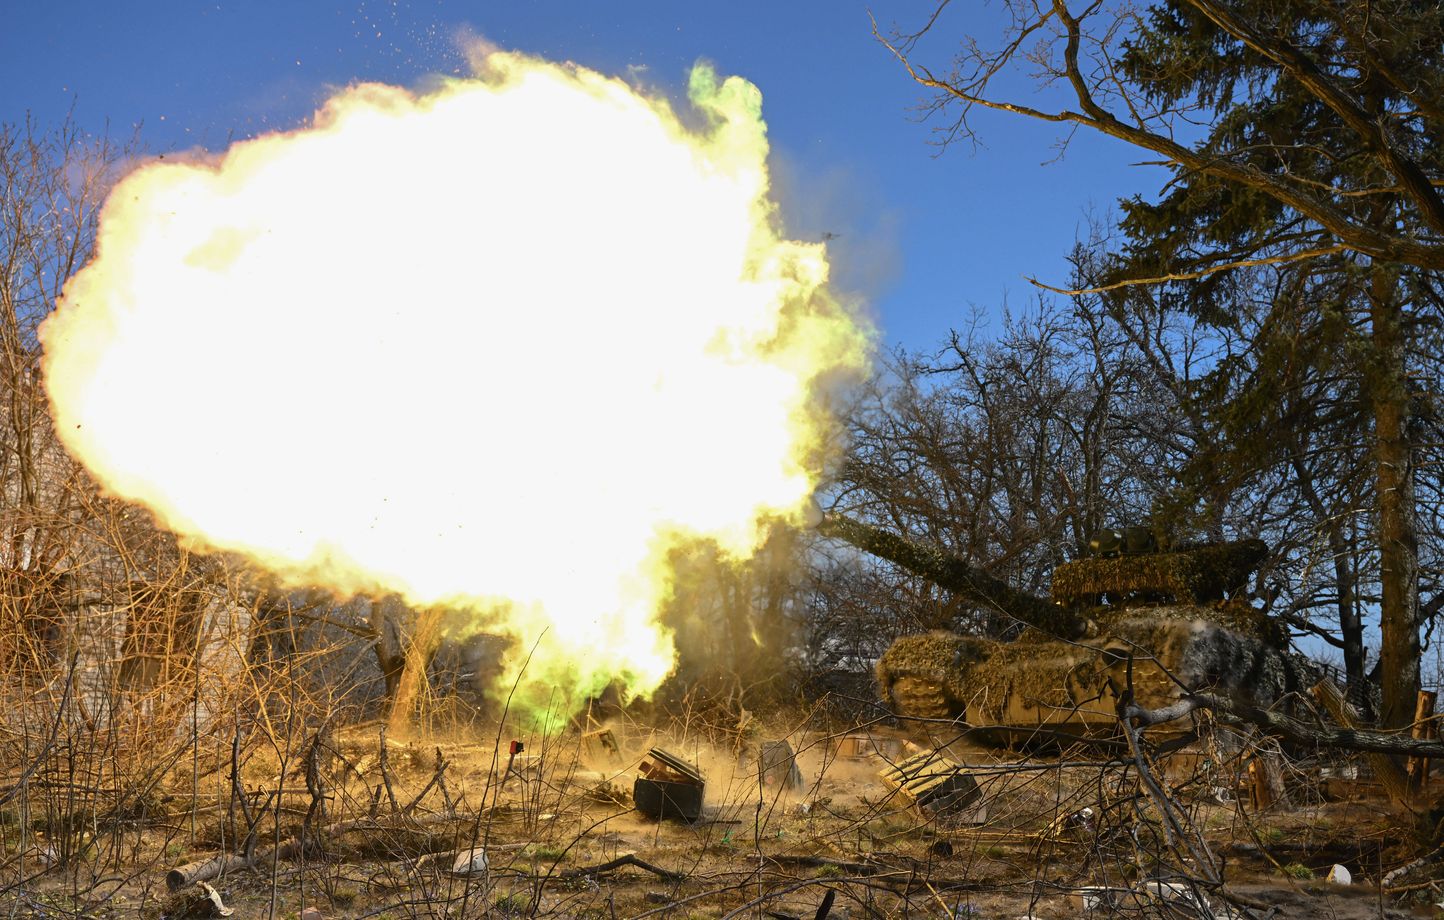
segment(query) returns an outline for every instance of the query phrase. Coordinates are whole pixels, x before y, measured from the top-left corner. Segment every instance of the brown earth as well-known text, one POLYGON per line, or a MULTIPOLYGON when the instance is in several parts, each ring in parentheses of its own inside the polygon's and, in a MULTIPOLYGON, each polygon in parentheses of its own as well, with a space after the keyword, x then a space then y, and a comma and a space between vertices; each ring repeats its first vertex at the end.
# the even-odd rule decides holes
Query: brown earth
MULTIPOLYGON (((832 891, 831 917, 1070 917, 1078 915, 1077 892, 1088 886, 1114 887, 1131 916, 1164 916, 1157 901, 1136 893, 1147 879, 1176 873, 1187 864, 1170 856, 1154 814, 1118 765, 1087 751, 1045 761, 953 744, 947 754, 970 767, 982 789, 987 820, 973 825, 921 813, 878 779, 879 770, 917 750, 900 734, 876 729, 857 742, 794 732, 804 786, 791 792, 764 785, 729 749, 617 727, 621 758, 583 749, 576 739, 530 740, 502 787, 486 783, 506 766, 507 745, 475 740, 441 742, 448 791, 433 784, 438 744, 387 742, 384 775, 374 726, 342 734, 328 768, 325 815, 310 826, 376 814, 374 823, 326 838, 324 852, 234 872, 210 882, 236 917, 300 917, 308 907, 324 918, 477 916, 620 917, 812 917, 832 891), (639 761, 656 744, 698 764, 706 779, 707 811, 696 824, 652 821, 631 810, 630 789, 639 761), (455 877, 443 871, 456 857, 427 855, 484 845, 490 864, 486 877, 455 877), (426 788, 406 819, 392 817, 391 796, 403 810, 426 788), (1069 823, 1087 807, 1094 815, 1086 824, 1069 823), (593 869, 630 856, 635 862, 593 869)), ((1323 786, 1298 775, 1289 789, 1293 800, 1256 815, 1242 799, 1242 778, 1204 788, 1206 753, 1193 752, 1163 774, 1170 790, 1224 864, 1225 888, 1203 892, 1218 916, 1246 916, 1243 907, 1277 907, 1277 918, 1431 916, 1440 893, 1427 879, 1401 897, 1382 898, 1377 885, 1383 873, 1411 856, 1410 845, 1374 790, 1362 781, 1346 785, 1350 801, 1324 801, 1323 786), (1321 881, 1336 862, 1350 869, 1355 883, 1346 888, 1321 881)), ((233 848, 237 834, 223 769, 193 803, 176 782, 164 811, 134 831, 133 870, 95 879, 45 859, 46 833, 39 830, 29 841, 28 872, 45 871, 22 889, 5 895, 7 913, 24 916, 175 917, 184 905, 164 888, 166 870, 233 848)), ((242 773, 247 790, 282 788, 282 814, 264 820, 257 853, 297 833, 312 800, 303 775, 278 776, 274 764, 255 758, 242 773)), ((6 866, 21 859, 14 832, 4 832, 6 866)))

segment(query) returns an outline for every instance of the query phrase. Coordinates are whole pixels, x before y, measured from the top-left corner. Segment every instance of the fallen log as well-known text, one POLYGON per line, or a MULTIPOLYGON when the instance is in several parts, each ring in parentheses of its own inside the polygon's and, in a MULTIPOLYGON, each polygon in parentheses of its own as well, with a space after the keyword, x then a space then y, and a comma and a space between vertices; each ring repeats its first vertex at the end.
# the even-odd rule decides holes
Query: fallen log
POLYGON ((1123 708, 1123 718, 1134 720, 1140 729, 1183 718, 1198 710, 1210 710, 1226 721, 1251 725, 1300 745, 1403 756, 1444 757, 1444 739, 1415 739, 1389 732, 1358 728, 1340 728, 1304 722, 1275 711, 1230 700, 1214 694, 1196 693, 1184 696, 1167 706, 1150 709, 1131 704, 1123 708))
POLYGON ((169 891, 176 892, 201 882, 210 880, 240 869, 247 866, 249 862, 243 854, 223 855, 208 859, 194 862, 173 868, 166 874, 166 885, 169 891))
POLYGON ((1428 874, 1432 874, 1434 866, 1444 860, 1444 847, 1440 847, 1389 872, 1381 879, 1381 888, 1385 890, 1397 890, 1405 886, 1410 878, 1424 870, 1429 870, 1428 874))

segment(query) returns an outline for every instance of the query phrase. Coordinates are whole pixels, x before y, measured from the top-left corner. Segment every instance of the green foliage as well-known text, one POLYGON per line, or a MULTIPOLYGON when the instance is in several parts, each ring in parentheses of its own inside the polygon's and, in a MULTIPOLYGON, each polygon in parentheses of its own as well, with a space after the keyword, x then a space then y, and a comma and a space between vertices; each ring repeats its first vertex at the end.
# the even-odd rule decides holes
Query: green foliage
POLYGON ((1303 880, 1308 880, 1314 878, 1314 873, 1309 867, 1297 862, 1293 862, 1283 866, 1281 871, 1285 876, 1296 879, 1303 880))
POLYGON ((566 849, 555 845, 538 843, 527 848, 527 854, 541 860, 545 860, 554 862, 563 859, 566 855, 566 849))
POLYGON ((523 895, 515 893, 510 893, 499 897, 494 901, 492 906, 494 911, 501 916, 522 916, 527 912, 529 905, 529 899, 523 895))
POLYGON ((334 906, 345 908, 353 904, 361 894, 362 889, 355 884, 341 883, 331 886, 328 892, 329 899, 334 906))

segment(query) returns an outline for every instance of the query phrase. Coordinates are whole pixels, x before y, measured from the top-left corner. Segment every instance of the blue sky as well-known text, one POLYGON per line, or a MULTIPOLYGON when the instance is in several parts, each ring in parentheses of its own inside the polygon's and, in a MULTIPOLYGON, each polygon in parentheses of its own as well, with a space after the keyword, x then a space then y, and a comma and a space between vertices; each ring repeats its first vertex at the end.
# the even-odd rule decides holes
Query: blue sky
MULTIPOLYGON (((300 124, 332 88, 363 79, 415 86, 430 74, 464 72, 461 39, 471 33, 506 47, 626 75, 680 98, 688 68, 700 58, 760 86, 773 146, 777 191, 790 232, 814 240, 829 232, 838 283, 866 299, 888 346, 931 349, 979 308, 993 315, 1005 301, 1020 307, 1034 296, 1023 275, 1066 282, 1064 257, 1092 211, 1106 212, 1119 196, 1158 189, 1160 172, 1132 166, 1142 155, 1116 142, 1080 132, 1061 161, 1054 162, 1058 128, 1006 116, 980 118, 983 149, 960 143, 940 155, 914 109, 926 96, 871 34, 867 5, 853 0, 725 3, 376 0, 209 2, 5 2, 0 27, 0 121, 17 122, 30 113, 43 125, 59 121, 72 106, 82 128, 138 138, 152 152, 203 146, 217 150, 233 139, 300 124)), ((999 5, 962 2, 951 7, 920 54, 935 66, 945 63, 965 32, 997 35, 999 5)), ((873 6, 881 27, 914 28, 927 19, 930 3, 902 0, 873 6)), ((1021 76, 1011 84, 1021 98, 1034 92, 1021 76)))

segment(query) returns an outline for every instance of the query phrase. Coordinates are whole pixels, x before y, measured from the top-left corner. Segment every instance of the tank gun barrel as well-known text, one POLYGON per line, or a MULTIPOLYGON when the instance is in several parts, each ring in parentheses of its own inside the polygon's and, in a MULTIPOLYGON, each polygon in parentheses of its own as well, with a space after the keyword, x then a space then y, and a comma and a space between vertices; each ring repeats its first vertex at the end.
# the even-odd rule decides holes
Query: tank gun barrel
POLYGON ((936 547, 916 543, 885 530, 842 515, 825 514, 819 526, 819 532, 826 536, 842 540, 864 551, 890 561, 913 573, 975 602, 992 607, 1044 632, 1066 639, 1080 638, 1088 631, 1088 621, 1045 599, 1014 588, 997 578, 936 547))

